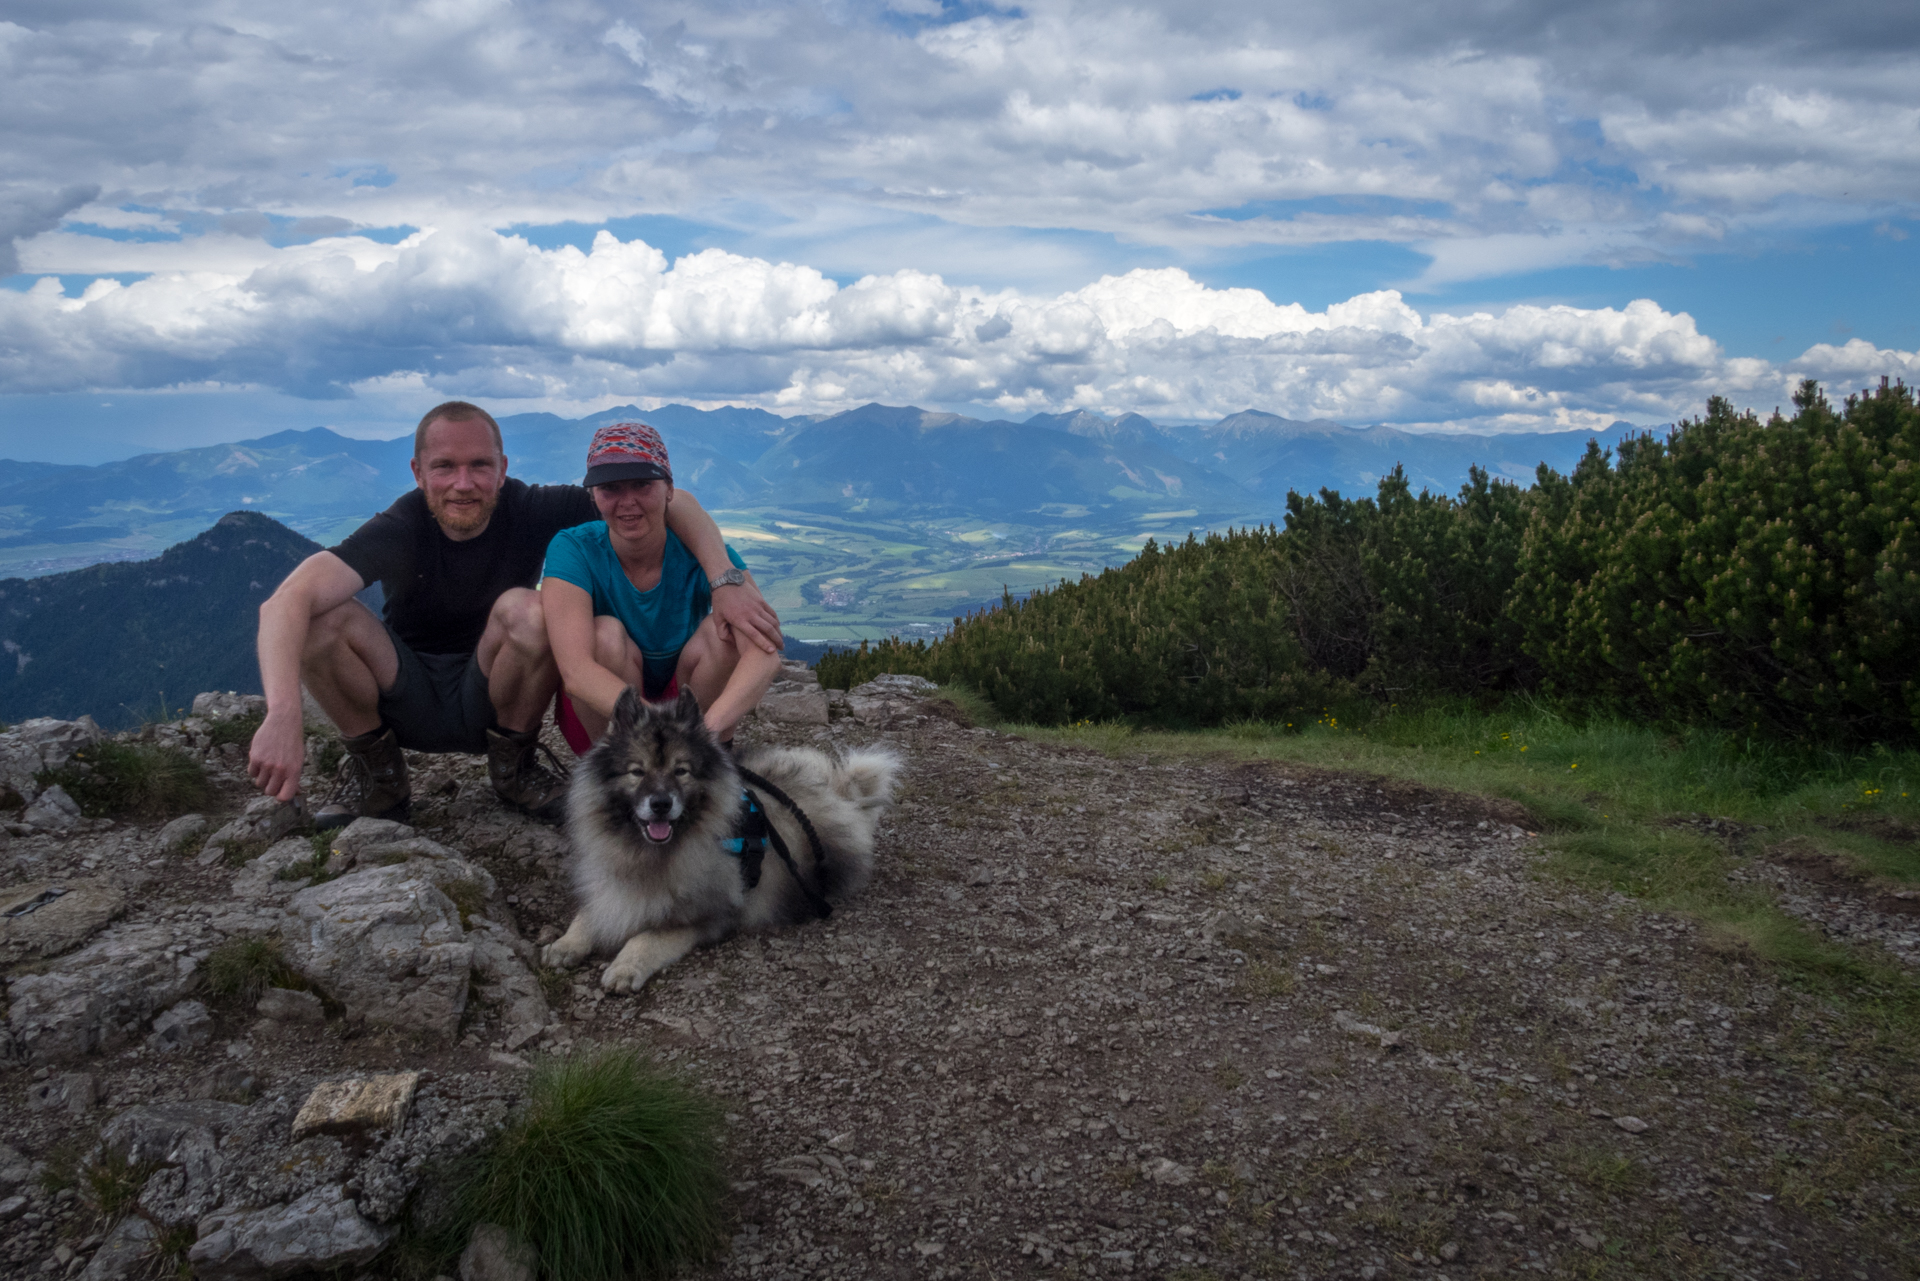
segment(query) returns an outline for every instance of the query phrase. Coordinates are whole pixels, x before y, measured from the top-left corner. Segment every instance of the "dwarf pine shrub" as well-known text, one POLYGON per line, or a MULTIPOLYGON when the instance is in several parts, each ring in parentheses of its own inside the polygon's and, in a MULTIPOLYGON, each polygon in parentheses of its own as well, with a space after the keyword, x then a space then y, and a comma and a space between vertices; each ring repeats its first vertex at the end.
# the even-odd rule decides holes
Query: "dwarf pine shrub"
POLYGON ((1545 689, 1572 704, 1672 725, 1692 724, 1790 737, 1899 743, 1920 736, 1920 680, 1913 657, 1920 620, 1920 414, 1909 388, 1885 384, 1834 409, 1809 379, 1794 397, 1795 416, 1762 422, 1714 397, 1704 417, 1622 443, 1616 461, 1595 445, 1566 477, 1543 466, 1531 491, 1475 471, 1456 497, 1413 492, 1397 467, 1371 499, 1289 493, 1284 528, 1250 528, 1163 547, 1151 541, 1131 563, 957 620, 947 637, 933 643, 886 640, 822 658, 821 682, 845 688, 889 671, 969 685, 1009 719, 1055 724, 1113 720, 1167 726, 1294 720, 1357 692, 1398 699, 1545 689))

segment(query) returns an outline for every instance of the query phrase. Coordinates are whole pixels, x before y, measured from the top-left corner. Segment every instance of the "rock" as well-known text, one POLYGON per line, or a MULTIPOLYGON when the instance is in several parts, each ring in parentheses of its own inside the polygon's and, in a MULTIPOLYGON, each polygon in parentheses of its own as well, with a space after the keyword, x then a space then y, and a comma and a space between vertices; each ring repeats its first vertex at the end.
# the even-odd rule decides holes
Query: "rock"
POLYGON ((1342 1031, 1352 1035, 1377 1039, 1383 1048, 1397 1048, 1401 1043, 1404 1035, 1397 1031, 1389 1031, 1378 1026, 1360 1021, 1349 1011, 1336 1011, 1333 1017, 1335 1025, 1342 1031))
POLYGON ((54 784, 44 790, 24 812, 21 821, 29 828, 40 831, 66 831, 77 825, 84 817, 80 807, 60 784, 54 784))
POLYGON ((363 848, 373 845, 389 845, 419 837, 418 831, 409 825, 389 820, 358 818, 338 831, 329 847, 330 854, 356 857, 363 848))
POLYGON ((310 867, 314 853, 312 844, 307 838, 295 836, 280 840, 261 855, 247 862, 231 883, 231 892, 236 899, 258 899, 288 896, 307 885, 313 877, 304 872, 290 878, 282 875, 292 869, 310 867))
POLYGON ((283 837, 306 820, 304 800, 298 796, 283 805, 272 797, 260 796, 249 802, 241 816, 224 825, 209 838, 197 860, 203 865, 209 865, 224 857, 226 847, 231 844, 269 845, 283 837))
POLYGON ((1184 1186, 1192 1182, 1194 1176, 1191 1169, 1164 1156, 1153 1158, 1141 1164, 1141 1172, 1153 1183, 1164 1186, 1184 1186))
POLYGON ((889 674, 880 676, 848 691, 847 696, 848 707, 856 720, 876 728, 889 727, 918 714, 917 704, 924 695, 938 688, 934 683, 918 676, 889 674))
POLYGON ((1634 1134, 1644 1133, 1651 1128, 1649 1123, 1637 1117, 1628 1115, 1620 1115, 1612 1118, 1614 1125, 1624 1131, 1634 1134))
POLYGON ((56 770, 64 766, 75 752, 99 742, 104 738, 103 732, 91 716, 84 716, 73 722, 49 718, 33 718, 14 725, 10 733, 33 748, 38 754, 41 769, 56 770))
POLYGON ((800 660, 782 658, 777 682, 790 682, 808 686, 819 687, 817 670, 800 660))
POLYGON ((532 1247, 502 1226, 483 1223, 475 1226, 469 1242, 459 1261, 458 1272, 459 1281, 533 1281, 537 1257, 532 1247))
POLYGON ((802 685, 797 682, 783 680, 772 685, 762 697, 755 711, 761 718, 777 723, 826 725, 830 720, 829 707, 827 697, 817 684, 802 685))
POLYGON ((0 1191, 9 1191, 26 1182, 33 1174, 32 1162, 14 1148, 0 1143, 0 1191))
POLYGON ((23 1195, 12 1195, 0 1200, 0 1223, 8 1222, 17 1217, 25 1211, 29 1204, 28 1198, 23 1195))
POLYGON ((259 1095, 259 1081, 251 1069, 236 1063, 213 1065, 194 1080, 188 1091, 188 1098, 195 1100, 215 1100, 231 1103, 249 1103, 259 1095))
POLYGON ((107 880, 91 878, 63 881, 42 880, 0 890, 0 967, 28 959, 58 955, 80 945, 126 911, 126 893, 107 880))
POLYGON ((12 790, 24 802, 29 802, 38 794, 39 788, 36 776, 44 768, 38 748, 20 737, 16 732, 0 733, 0 785, 12 790))
POLYGON ((64 1109, 74 1116, 81 1116, 91 1110, 100 1099, 101 1093, 97 1078, 90 1073, 65 1073, 32 1083, 27 1090, 28 1106, 35 1110, 64 1109))
POLYGON ((212 1038, 213 1020, 207 1006, 198 1000, 187 1000, 176 1004, 154 1019, 152 1033, 147 1039, 148 1046, 163 1053, 169 1053, 197 1048, 208 1044, 212 1038))
POLYGON ((167 924, 118 924, 80 950, 61 957, 44 973, 24 975, 9 981, 8 1026, 19 1051, 38 1063, 117 1048, 140 1033, 154 1013, 185 997, 200 979, 198 962, 180 947, 175 930, 167 924))
POLYGON ((247 1109, 237 1104, 211 1101, 190 1101, 136 1106, 117 1115, 101 1132, 100 1153, 129 1165, 155 1165, 139 1197, 141 1207, 170 1227, 191 1222, 220 1204, 226 1163, 221 1141, 244 1123, 247 1109))
POLYGON ((473 949, 474 994, 487 1004, 498 1009, 501 1032, 507 1051, 514 1051, 539 1036, 554 1018, 539 982, 529 967, 534 958, 533 948, 505 926, 486 918, 471 918, 467 939, 473 949))
POLYGON ((292 1136, 296 1141, 314 1134, 360 1133, 381 1129, 397 1133, 404 1125, 421 1074, 416 1071, 321 1083, 313 1089, 292 1123, 292 1136))
POLYGON ((255 1005, 256 1012, 265 1018, 279 1023, 317 1026, 325 1024, 324 1005, 314 993, 277 987, 268 989, 255 1005))
POLYGON ((211 824, 205 815, 195 813, 184 815, 172 820, 160 829, 154 840, 154 848, 162 853, 179 853, 202 841, 211 824))
POLYGON ((199 1221, 198 1239, 187 1256, 200 1281, 257 1281, 364 1265, 384 1249, 395 1230, 379 1228, 362 1218, 341 1185, 317 1188, 286 1206, 219 1211, 199 1221))
POLYGON ((204 692, 197 695, 192 702, 191 715, 218 722, 256 714, 265 715, 266 701, 262 695, 243 695, 228 691, 224 692, 204 692))
POLYGON ((127 1281, 149 1275, 157 1236, 154 1226, 138 1214, 124 1216, 113 1226, 87 1265, 79 1274, 79 1281, 127 1281))
POLYGON ((292 965, 301 976, 345 1007, 350 1022, 398 1028, 435 1040, 452 1040, 466 1003, 473 948, 465 942, 456 905, 411 863, 398 866, 364 869, 296 893, 288 905, 289 916, 282 927, 292 965))

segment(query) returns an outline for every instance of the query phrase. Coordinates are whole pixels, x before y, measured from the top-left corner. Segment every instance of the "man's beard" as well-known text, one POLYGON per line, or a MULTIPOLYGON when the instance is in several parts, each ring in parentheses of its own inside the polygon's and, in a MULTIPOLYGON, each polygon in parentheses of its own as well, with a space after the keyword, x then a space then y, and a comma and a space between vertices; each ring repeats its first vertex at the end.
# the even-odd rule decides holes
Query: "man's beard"
POLYGON ((477 507, 452 508, 444 498, 436 500, 430 493, 427 499, 431 515, 448 533, 470 533, 485 527, 494 511, 498 501, 497 492, 477 507))

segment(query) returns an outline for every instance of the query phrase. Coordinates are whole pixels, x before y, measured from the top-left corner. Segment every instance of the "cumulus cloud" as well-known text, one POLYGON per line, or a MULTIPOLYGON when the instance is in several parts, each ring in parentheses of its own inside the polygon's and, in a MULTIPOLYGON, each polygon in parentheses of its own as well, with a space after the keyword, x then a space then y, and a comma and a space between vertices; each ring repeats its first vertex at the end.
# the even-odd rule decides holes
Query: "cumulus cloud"
MULTIPOLYGON (((1190 257, 1254 246, 1383 239, 1441 252, 1454 241, 1508 251, 1452 256, 1459 272, 1672 253, 1768 224, 1788 204, 1801 223, 1911 215, 1919 195, 1920 27, 1910 4, 1863 0, 1821 6, 1457 0, 1414 6, 1378 0, 1091 6, 1060 0, 944 7, 927 0, 846 0, 773 6, 714 0, 528 7, 490 0, 268 7, 227 0, 131 0, 111 6, 19 5, 0 27, 0 147, 11 179, 50 192, 82 177, 106 192, 97 219, 134 207, 202 217, 312 219, 310 234, 476 218, 495 226, 670 213, 760 237, 759 250, 859 272, 912 266, 955 274, 931 237, 902 260, 899 229, 926 220, 1015 243, 1031 228, 1090 233, 1190 257)), ((980 261, 978 240, 951 240, 980 261)))
POLYGON ((672 260, 654 246, 600 232, 589 249, 544 249, 482 228, 427 229, 391 246, 353 236, 258 252, 262 261, 243 270, 160 272, 128 285, 102 279, 71 296, 50 276, 23 292, 0 292, 0 393, 204 384, 258 384, 313 397, 401 385, 498 399, 628 397, 754 403, 788 411, 832 411, 867 402, 989 405, 1008 415, 1081 407, 1173 418, 1218 415, 1253 406, 1297 417, 1499 430, 1603 426, 1617 418, 1670 419, 1721 393, 1769 409, 1805 374, 1848 384, 1920 371, 1920 357, 1863 343, 1814 347, 1789 365, 1731 359, 1687 317, 1642 300, 1619 309, 1529 305, 1469 314, 1423 316, 1394 291, 1370 292, 1315 312, 1248 289, 1209 289, 1179 269, 1139 269, 1054 295, 957 285, 915 270, 870 276, 843 286, 811 267, 708 250, 672 260))

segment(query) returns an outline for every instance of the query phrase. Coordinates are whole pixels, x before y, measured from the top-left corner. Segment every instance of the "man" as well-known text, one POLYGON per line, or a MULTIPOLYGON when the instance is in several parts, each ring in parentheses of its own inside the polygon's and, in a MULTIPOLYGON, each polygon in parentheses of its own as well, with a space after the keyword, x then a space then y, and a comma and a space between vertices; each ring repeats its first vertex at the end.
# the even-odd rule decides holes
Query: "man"
MULTIPOLYGON (((300 688, 302 680, 341 730, 346 751, 335 796, 314 815, 323 830, 361 817, 405 818, 411 809, 403 750, 486 754, 491 784, 507 805, 544 818, 557 818, 565 798, 566 779, 539 760, 538 728, 559 684, 535 584, 551 537, 560 530, 599 517, 591 496, 580 486, 530 486, 509 477, 498 424, 483 409, 451 401, 428 412, 417 427, 411 468, 418 486, 336 546, 304 560, 261 607, 257 651, 269 710, 251 746, 249 774, 262 790, 285 802, 298 792, 305 745, 300 688), (374 580, 385 588, 386 618, 377 617, 353 596, 374 580)), ((713 598, 721 626, 768 654, 779 650, 779 621, 752 584, 735 581, 713 598)), ((669 508, 665 521, 717 583, 732 566, 714 521, 682 490, 669 508)))

